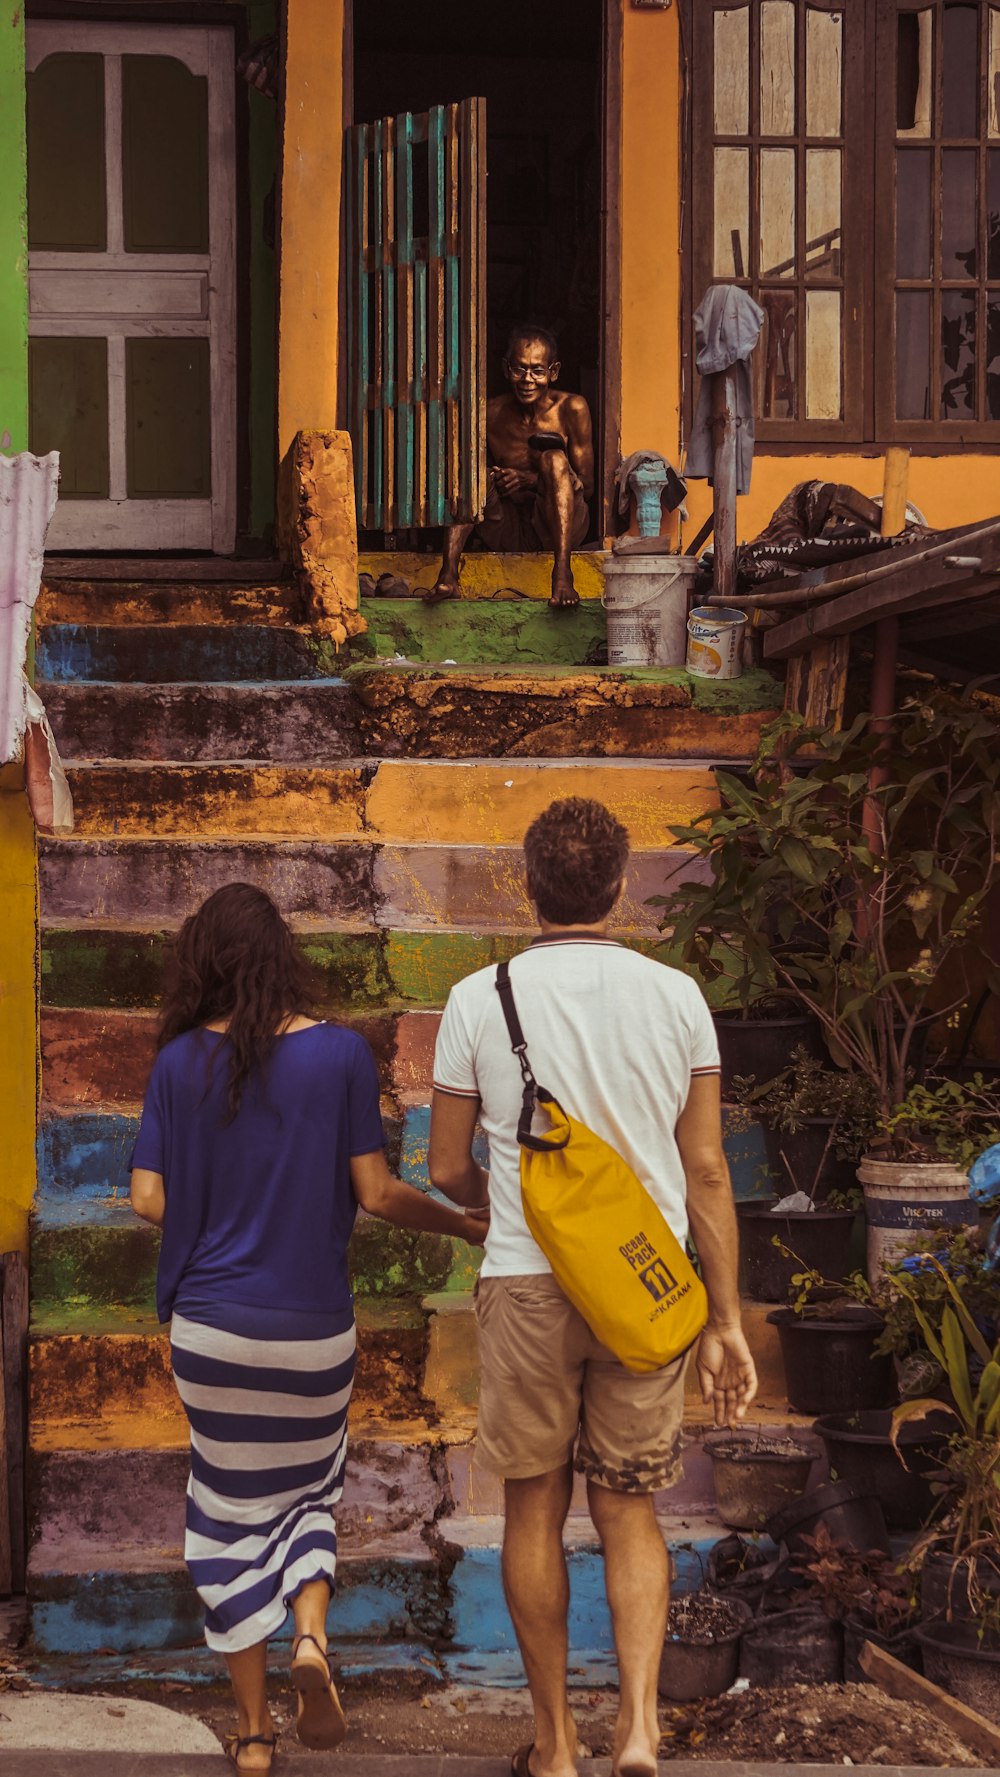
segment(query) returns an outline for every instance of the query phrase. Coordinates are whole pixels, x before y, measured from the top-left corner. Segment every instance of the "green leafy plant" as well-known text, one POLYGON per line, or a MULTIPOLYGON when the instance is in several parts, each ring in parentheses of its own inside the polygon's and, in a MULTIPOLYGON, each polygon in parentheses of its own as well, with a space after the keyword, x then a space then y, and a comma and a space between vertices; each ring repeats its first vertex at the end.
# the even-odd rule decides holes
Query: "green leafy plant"
POLYGON ((880 1354, 891 1353, 896 1357, 900 1391, 904 1398, 925 1395, 946 1385, 946 1374, 927 1346, 917 1314, 918 1308, 933 1327, 940 1323, 943 1309, 950 1299, 948 1281, 952 1280, 961 1294, 965 1306, 988 1343, 1000 1339, 1000 1289, 996 1278, 985 1266, 981 1231, 965 1227, 943 1229, 914 1241, 909 1256, 884 1267, 876 1288, 884 1325, 876 1349, 880 1354))
MULTIPOLYGON (((690 824, 671 828, 676 840, 708 865, 709 881, 670 886, 689 858, 672 872, 660 904, 669 957, 712 982, 725 975, 732 998, 744 1008, 775 995, 816 1015, 834 1059, 870 1083, 883 1131, 917 1075, 919 1049, 933 1021, 953 1017, 969 998, 973 964, 981 962, 993 991, 1000 990, 1000 969, 989 956, 981 931, 983 912, 998 873, 1000 814, 1000 724, 970 689, 958 697, 942 691, 906 703, 880 736, 863 717, 839 734, 810 728, 788 713, 767 729, 748 777, 718 773, 720 807, 690 824)), ((901 1126, 885 1139, 902 1141, 901 1126)))
POLYGON ((772 1242, 785 1257, 794 1259, 802 1268, 791 1276, 789 1284, 789 1304, 798 1315, 812 1317, 831 1314, 848 1307, 876 1308, 872 1287, 864 1273, 860 1271, 852 1272, 846 1280, 838 1282, 826 1278, 818 1269, 806 1266, 805 1262, 775 1235, 772 1242))
POLYGON ((1000 1141, 1000 1089, 977 1073, 967 1082, 945 1079, 932 1083, 914 1083, 885 1121, 883 1127, 897 1154, 904 1158, 910 1150, 921 1156, 929 1152, 965 1171, 981 1152, 1000 1141))
POLYGON ((754 1076, 737 1076, 733 1083, 734 1100, 783 1133, 796 1134, 809 1118, 831 1118, 828 1146, 840 1159, 857 1160, 868 1147, 876 1130, 877 1108, 871 1083, 865 1076, 849 1070, 828 1068, 799 1044, 793 1048, 788 1066, 770 1080, 759 1085, 754 1076))
POLYGON ((926 1348, 946 1379, 950 1400, 923 1398, 906 1401, 892 1412, 892 1440, 898 1451, 898 1433, 902 1426, 943 1411, 955 1418, 957 1429, 948 1444, 944 1460, 945 1476, 940 1486, 945 1511, 940 1525, 922 1539, 920 1553, 924 1552, 930 1540, 943 1540, 954 1557, 982 1554, 995 1560, 1000 1546, 1000 1338, 991 1344, 977 1323, 957 1283, 937 1258, 929 1254, 927 1263, 940 1274, 945 1294, 929 1313, 909 1283, 896 1274, 895 1288, 909 1300, 926 1348))

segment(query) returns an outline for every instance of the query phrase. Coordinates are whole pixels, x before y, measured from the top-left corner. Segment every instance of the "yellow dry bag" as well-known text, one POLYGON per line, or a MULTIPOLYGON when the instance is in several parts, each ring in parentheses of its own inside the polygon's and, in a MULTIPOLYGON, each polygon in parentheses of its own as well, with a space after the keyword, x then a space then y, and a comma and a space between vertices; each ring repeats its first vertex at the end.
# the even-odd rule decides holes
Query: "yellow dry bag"
POLYGON ((694 1342, 707 1320, 707 1298, 703 1284, 649 1192, 621 1155, 587 1126, 566 1115, 554 1097, 537 1083, 527 1057, 527 1048, 515 1006, 507 963, 498 966, 496 985, 524 1085, 518 1131, 522 1200, 528 1228, 550 1264, 557 1282, 597 1337, 629 1370, 640 1374, 670 1364, 694 1342), (536 1106, 542 1106, 553 1124, 550 1134, 535 1137, 531 1127, 536 1106))

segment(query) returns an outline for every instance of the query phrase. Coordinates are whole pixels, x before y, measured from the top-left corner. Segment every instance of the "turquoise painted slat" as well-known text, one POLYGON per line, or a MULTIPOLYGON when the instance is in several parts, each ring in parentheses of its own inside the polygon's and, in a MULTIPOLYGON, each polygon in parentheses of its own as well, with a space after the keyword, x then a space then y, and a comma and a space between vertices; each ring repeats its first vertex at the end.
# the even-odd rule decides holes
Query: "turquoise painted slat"
POLYGON ((428 288, 428 396, 427 436, 428 523, 443 526, 448 516, 445 498, 444 328, 445 318, 444 220, 445 216, 445 107, 435 105, 428 114, 428 201, 429 225, 427 276, 428 288))
POLYGON ((397 523, 405 529, 414 524, 414 444, 415 358, 414 267, 413 116, 408 112, 395 118, 396 228, 395 274, 396 298, 396 325, 395 336, 397 377, 395 456, 397 523))
POLYGON ((484 102, 471 100, 357 127, 348 133, 345 162, 351 211, 347 235, 351 264, 347 288, 348 416, 353 440, 359 521, 369 530, 446 523, 478 515, 483 488, 484 197, 484 102), (414 142, 427 143, 429 236, 418 241, 414 234, 414 142))

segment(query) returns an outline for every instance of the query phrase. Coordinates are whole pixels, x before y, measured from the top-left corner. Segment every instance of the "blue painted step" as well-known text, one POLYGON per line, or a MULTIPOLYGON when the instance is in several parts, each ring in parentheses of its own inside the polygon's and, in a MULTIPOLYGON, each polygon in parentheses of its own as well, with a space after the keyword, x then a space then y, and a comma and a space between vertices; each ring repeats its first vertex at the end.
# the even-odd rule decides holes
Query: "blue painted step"
POLYGON ((57 682, 96 681, 148 683, 323 680, 342 683, 329 664, 330 658, 311 636, 294 630, 252 624, 223 626, 202 625, 138 626, 54 624, 39 628, 36 657, 38 679, 57 682))

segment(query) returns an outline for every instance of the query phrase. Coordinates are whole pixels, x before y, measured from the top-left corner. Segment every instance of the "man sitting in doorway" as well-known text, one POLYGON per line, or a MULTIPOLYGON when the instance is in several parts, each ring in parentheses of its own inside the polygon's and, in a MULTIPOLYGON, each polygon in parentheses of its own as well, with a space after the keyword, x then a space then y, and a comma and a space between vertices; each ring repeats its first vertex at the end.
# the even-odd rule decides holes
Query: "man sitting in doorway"
POLYGON ((435 585, 426 596, 429 603, 457 596, 462 552, 473 529, 487 551, 510 553, 552 548, 554 554, 551 605, 556 608, 574 608, 579 602, 570 564, 570 552, 584 540, 589 524, 588 497, 593 493, 594 469, 591 415, 585 398, 555 388, 560 369, 556 340, 548 330, 525 325, 511 331, 502 368, 510 390, 487 403, 487 446, 491 464, 484 516, 476 525, 455 525, 447 528, 442 566, 435 585))

